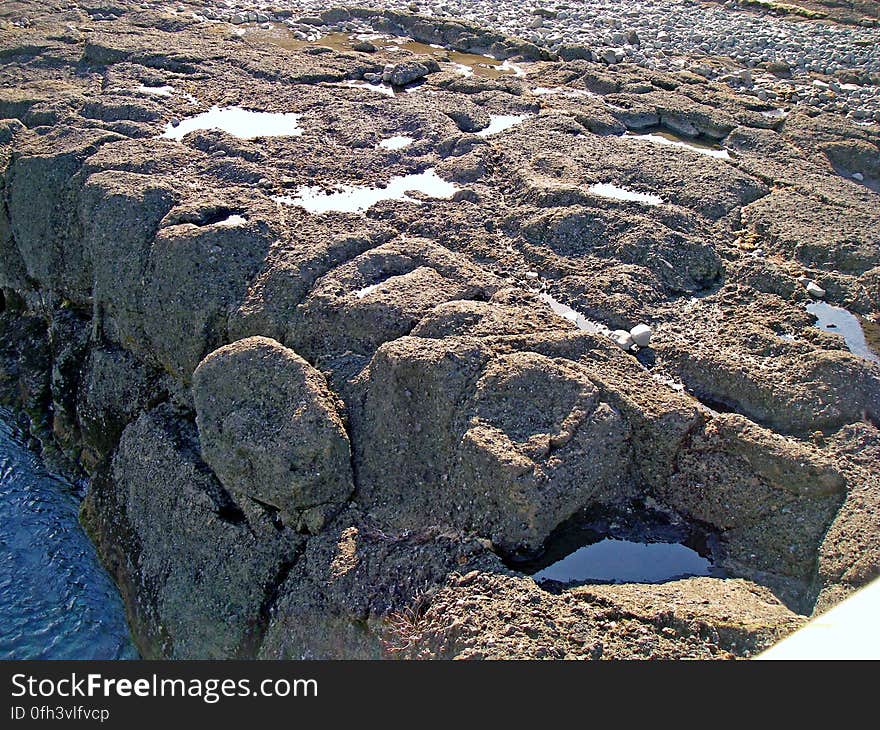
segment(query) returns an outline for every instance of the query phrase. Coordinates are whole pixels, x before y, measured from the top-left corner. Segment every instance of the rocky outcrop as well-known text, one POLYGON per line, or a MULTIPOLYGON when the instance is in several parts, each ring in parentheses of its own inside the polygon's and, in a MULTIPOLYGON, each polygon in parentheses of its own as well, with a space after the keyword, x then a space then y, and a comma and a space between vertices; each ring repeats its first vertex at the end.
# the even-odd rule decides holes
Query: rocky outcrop
POLYGON ((617 410, 602 400, 599 390, 575 362, 532 351, 494 353, 490 344, 463 337, 434 338, 403 338, 380 348, 364 374, 365 394, 362 408, 355 417, 360 501, 372 512, 396 527, 412 529, 439 520, 487 535, 504 550, 537 550, 555 527, 592 501, 613 501, 627 489, 628 426, 617 410))
POLYGON ((321 374, 291 350, 268 338, 253 337, 220 348, 204 359, 194 373, 193 390, 200 444, 204 458, 235 499, 250 498, 280 513, 282 519, 317 533, 330 513, 348 498, 353 490, 349 441, 334 398, 321 374))
POLYGON ((274 523, 271 513, 250 500, 233 501, 200 457, 198 439, 192 424, 166 405, 144 414, 124 431, 108 471, 95 477, 83 510, 83 522, 101 550, 123 592, 136 641, 146 657, 201 658, 245 657, 253 654, 261 639, 265 618, 261 613, 302 546, 302 537, 274 523))
POLYGON ((579 59, 553 62, 528 44, 471 26, 392 12, 345 11, 338 23, 363 19, 424 41, 537 59, 529 65, 462 77, 444 51, 377 44, 369 53, 294 40, 289 48, 243 38, 224 25, 131 9, 122 1, 115 31, 72 8, 40 14, 39 25, 17 25, 0 40, 0 186, 0 399, 25 413, 35 437, 92 475, 82 518, 123 593, 137 644, 148 657, 718 657, 750 655, 874 576, 880 564, 876 518, 880 371, 837 336, 814 326, 801 278, 816 281, 829 301, 867 317, 879 307, 876 199, 861 152, 880 143, 877 131, 793 112, 782 121, 704 77, 579 59), (624 586, 536 584, 518 559, 566 552, 565 529, 595 511, 627 515, 635 538, 648 538, 648 512, 706 537, 706 553, 726 576, 624 586), (360 209, 310 213, 297 203, 307 194, 354 192, 427 171, 456 186, 448 197, 410 193, 360 209), (298 113, 298 134, 256 136, 236 128, 195 130, 178 139, 160 136, 188 117, 235 105, 251 111, 298 113), (380 78, 386 65, 417 74, 424 83, 395 96, 346 82, 380 78), (625 353, 604 332, 649 325, 650 343, 625 353), (674 135, 669 145, 625 133, 638 130, 674 135), (635 194, 623 200, 596 193, 596 184, 635 194), (379 143, 404 134, 414 141, 398 150, 379 143), (493 135, 498 117, 517 123, 493 135))
POLYGON ((280 587, 260 652, 261 659, 360 658, 378 659, 393 656, 386 634, 387 623, 394 617, 425 603, 428 595, 452 573, 479 567, 490 570, 503 570, 501 563, 490 551, 488 542, 435 528, 399 533, 383 530, 355 509, 343 514, 319 536, 310 540, 306 552, 280 587))
POLYGON ((799 626, 802 621, 782 606, 770 593, 744 581, 725 581, 721 587, 712 579, 698 578, 649 587, 636 585, 582 587, 560 596, 541 591, 532 581, 509 575, 496 575, 475 570, 454 577, 427 602, 396 618, 387 641, 398 656, 417 658, 500 659, 515 656, 527 659, 711 659, 742 655, 781 638, 799 626), (455 620, 461 612, 470 618, 468 622, 455 620))

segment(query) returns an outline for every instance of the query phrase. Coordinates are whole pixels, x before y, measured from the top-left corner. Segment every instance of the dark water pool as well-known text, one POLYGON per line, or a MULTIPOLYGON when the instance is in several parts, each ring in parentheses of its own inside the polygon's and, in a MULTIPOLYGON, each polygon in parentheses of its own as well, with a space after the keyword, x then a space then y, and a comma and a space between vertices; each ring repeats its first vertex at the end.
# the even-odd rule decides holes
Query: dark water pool
POLYGON ((532 576, 535 581, 546 586, 597 583, 660 583, 693 576, 723 577, 724 573, 715 563, 720 547, 717 537, 702 527, 687 522, 673 513, 637 502, 621 508, 588 510, 575 515, 552 534, 538 555, 513 557, 507 564, 514 569, 532 576))
POLYGON ((0 659, 118 659, 137 658, 137 653, 131 641, 120 597, 114 584, 99 562, 95 549, 77 521, 81 492, 74 484, 48 471, 39 458, 25 447, 8 411, 0 409, 0 659))
POLYGON ((816 326, 824 331, 840 335, 844 340, 848 349, 854 354, 872 362, 880 363, 880 356, 874 352, 868 343, 862 326, 858 318, 846 309, 829 304, 824 301, 816 301, 807 305, 807 311, 817 318, 816 326))
POLYGON ((596 543, 582 547, 560 560, 539 571, 532 576, 538 582, 549 580, 565 583, 571 582, 656 583, 685 577, 710 575, 712 566, 710 561, 686 545, 675 543, 645 543, 609 538, 605 538, 596 543))

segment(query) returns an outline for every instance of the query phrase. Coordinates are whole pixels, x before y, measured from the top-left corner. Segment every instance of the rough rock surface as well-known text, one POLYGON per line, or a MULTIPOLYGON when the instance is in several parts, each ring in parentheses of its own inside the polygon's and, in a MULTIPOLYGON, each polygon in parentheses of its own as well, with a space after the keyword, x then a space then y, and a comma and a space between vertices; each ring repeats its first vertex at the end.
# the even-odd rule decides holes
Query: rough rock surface
POLYGON ((857 315, 870 339, 880 320, 878 126, 806 97, 779 114, 776 100, 748 94, 713 72, 631 61, 632 38, 615 26, 625 58, 608 65, 575 43, 541 44, 470 23, 391 10, 320 8, 319 17, 253 22, 195 4, 117 3, 68 6, 14 0, 0 8, 0 401, 18 406, 37 443, 93 476, 82 517, 123 594, 136 641, 146 657, 727 657, 753 654, 880 573, 880 364, 854 352, 838 330, 817 326, 804 279, 825 290, 825 301, 857 315), (650 514, 703 536, 713 575, 656 585, 566 585, 534 581, 519 559, 566 553, 565 528, 596 511, 626 515, 634 539, 648 541, 650 514), (178 131, 196 117, 229 108, 245 126, 178 131), (649 325, 651 346, 624 352, 605 333, 649 325), (370 195, 367 203, 314 214, 303 206, 309 195, 325 202, 370 195), (285 135, 250 126, 266 120, 244 112, 296 114, 285 135), (394 66, 420 72, 405 89, 379 82, 394 66), (393 187, 409 175, 432 184, 421 192, 393 187), (353 35, 375 29, 369 50, 353 35))
POLYGON ((323 515, 347 499, 353 490, 349 441, 332 395, 322 375, 291 350, 268 338, 252 337, 220 348, 204 359, 194 373, 193 389, 199 438, 204 458, 234 498, 249 497, 277 510, 285 520, 302 520, 310 530, 317 531, 323 524, 323 515))
POLYGON ((396 617, 386 641, 394 653, 413 658, 501 659, 514 656, 526 659, 712 659, 745 655, 788 634, 800 625, 800 620, 779 604, 769 592, 745 581, 731 580, 720 586, 712 579, 696 578, 648 587, 640 585, 596 586, 574 589, 560 596, 541 591, 531 580, 474 570, 453 578, 433 595, 430 603, 396 617))
POLYGON ((108 472, 94 478, 83 512, 84 524, 96 541, 124 594, 136 642, 147 657, 202 658, 247 657, 260 643, 264 610, 278 581, 284 575, 302 547, 302 537, 275 525, 270 514, 245 499, 234 503, 199 456, 195 428, 166 405, 146 413, 125 430, 108 472))

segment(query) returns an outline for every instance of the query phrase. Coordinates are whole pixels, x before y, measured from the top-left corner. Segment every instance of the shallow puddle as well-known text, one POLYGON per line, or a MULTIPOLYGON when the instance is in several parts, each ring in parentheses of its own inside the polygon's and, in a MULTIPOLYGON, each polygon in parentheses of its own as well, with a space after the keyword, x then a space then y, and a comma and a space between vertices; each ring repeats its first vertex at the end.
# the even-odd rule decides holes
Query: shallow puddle
POLYGON ((858 318, 846 309, 834 306, 823 301, 816 301, 808 304, 806 310, 817 318, 816 326, 824 331, 842 336, 849 351, 853 354, 875 363, 880 363, 880 356, 869 346, 862 326, 858 318))
POLYGON ((547 293, 542 293, 537 296, 550 307, 554 313, 573 323, 579 329, 592 334, 599 334, 606 335, 610 332, 609 328, 602 324, 587 318, 583 315, 575 310, 559 302, 547 293))
POLYGON ((692 140, 686 140, 666 131, 655 130, 649 133, 639 133, 629 132, 624 135, 625 139, 637 140, 659 145, 668 146, 687 149, 697 153, 719 159, 730 159, 730 153, 719 145, 692 140))
POLYGON ((672 377, 659 372, 651 373, 651 377, 657 382, 667 387, 676 392, 684 392, 685 388, 684 384, 672 377))
POLYGON ((371 83, 359 80, 350 80, 344 83, 345 85, 351 88, 361 88, 388 96, 393 97, 397 95, 393 86, 383 83, 371 83))
POLYGON ((485 137, 493 136, 516 126, 520 124, 531 115, 490 115, 490 122, 488 126, 476 133, 478 136, 485 137))
POLYGON ((242 139, 251 139, 259 137, 280 136, 300 136, 304 131, 297 125, 301 115, 293 113, 275 113, 249 110, 238 107, 228 107, 222 108, 215 106, 205 112, 185 119, 175 126, 169 123, 160 137, 178 140, 190 132, 200 130, 220 130, 242 139))
POLYGON ((588 192, 606 198, 630 202, 635 202, 647 205, 654 206, 662 204, 663 200, 659 196, 648 193, 641 193, 609 183, 598 183, 588 187, 588 192))
POLYGON ((301 207, 311 213, 346 212, 350 213, 363 212, 379 202, 387 200, 397 200, 418 204, 422 203, 408 194, 416 191, 434 199, 450 199, 459 188, 455 185, 442 179, 432 167, 421 173, 393 177, 385 187, 378 187, 347 185, 338 185, 335 191, 327 191, 319 187, 304 186, 298 189, 294 196, 277 196, 272 198, 278 202, 301 207))
POLYGON ((365 287, 355 292, 355 298, 362 299, 378 289, 381 285, 381 283, 377 283, 365 287))
POLYGON ((149 95, 165 97, 170 97, 174 92, 174 88, 168 85, 162 86, 149 86, 141 85, 135 89, 136 92, 149 95))
POLYGON ((406 148, 415 141, 412 137, 401 135, 397 135, 382 140, 378 143, 377 147, 390 150, 398 150, 406 148))
POLYGON ((381 52, 391 53, 408 52, 417 55, 432 56, 442 63, 448 63, 462 75, 493 79, 505 76, 525 77, 526 73, 521 66, 509 61, 502 62, 488 55, 449 50, 437 45, 418 42, 411 39, 380 34, 368 34, 352 35, 345 33, 331 33, 312 40, 297 39, 290 30, 283 26, 276 26, 269 29, 258 27, 245 27, 242 32, 248 40, 252 42, 269 44, 294 51, 317 47, 326 47, 338 52, 354 52, 354 45, 360 41, 369 41, 381 52))
POLYGON ((237 214, 233 214, 228 217, 215 223, 214 225, 222 227, 238 227, 246 224, 247 220, 242 216, 237 214))
POLYGON ((536 87, 532 89, 532 94, 536 96, 548 96, 559 95, 568 98, 602 98, 598 94, 582 89, 571 89, 563 87, 536 87))
POLYGON ((515 570, 532 576, 537 582, 567 584, 602 583, 658 583, 690 576, 722 576, 723 572, 712 562, 720 552, 720 545, 716 536, 695 525, 684 522, 680 517, 645 503, 636 502, 624 507, 609 509, 601 508, 580 512, 555 530, 537 557, 510 557, 507 564, 515 570))
POLYGON ((875 178, 868 176, 861 172, 850 170, 838 164, 832 164, 835 173, 846 179, 863 186, 876 193, 880 193, 880 178, 875 178))
MULTIPOLYGON (((491 56, 444 49, 443 47, 424 44, 407 39, 391 39, 401 49, 406 50, 418 55, 432 55, 441 63, 450 63, 461 75, 490 79, 495 79, 510 75, 520 78, 526 77, 525 70, 520 66, 509 61, 500 62, 491 56)), ((380 42, 374 41, 378 46, 380 42)))
POLYGON ((559 561, 534 574, 533 579, 538 582, 551 580, 563 583, 582 583, 591 582, 614 583, 657 583, 692 576, 706 576, 710 574, 711 562, 692 549, 677 543, 642 543, 611 538, 606 538, 596 543, 582 547, 559 561))

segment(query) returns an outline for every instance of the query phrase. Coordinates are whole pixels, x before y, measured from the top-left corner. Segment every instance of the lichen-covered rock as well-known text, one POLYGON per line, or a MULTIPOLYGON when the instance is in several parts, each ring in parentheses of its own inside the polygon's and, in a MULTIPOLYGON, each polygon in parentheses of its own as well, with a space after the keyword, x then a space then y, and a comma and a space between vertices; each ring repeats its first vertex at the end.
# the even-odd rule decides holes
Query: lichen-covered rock
POLYGON ((876 145, 863 140, 842 140, 823 143, 821 147, 831 163, 837 167, 845 174, 858 173, 873 179, 880 177, 880 148, 876 145))
POLYGON ((635 584, 579 587, 559 595, 546 592, 529 579, 493 571, 463 571, 426 596, 386 629, 386 645, 396 649, 395 656, 426 659, 639 659, 724 658, 754 654, 798 628, 804 620, 785 607, 766 588, 744 580, 717 581, 709 578, 695 578, 651 586, 635 584))
POLYGON ((875 420, 880 416, 880 375, 868 362, 840 349, 818 349, 807 344, 810 337, 825 337, 811 326, 811 319, 804 309, 792 306, 771 295, 758 296, 733 289, 721 292, 718 298, 691 306, 689 319, 684 320, 661 342, 653 344, 668 363, 673 363, 688 391, 715 409, 737 411, 760 424, 786 433, 803 434, 816 430, 830 430, 866 416, 875 420), (804 336, 785 340, 779 335, 789 335, 791 329, 804 336), (752 301, 738 304, 744 295, 752 301))
POLYGON ((247 496, 280 511, 283 519, 313 530, 320 529, 326 516, 349 497, 353 490, 349 440, 335 400, 322 374, 291 350, 268 338, 254 337, 238 341, 212 352, 195 370, 193 388, 201 447, 205 459, 231 494, 237 498, 247 496))
POLYGON ((46 288, 64 288, 81 295, 82 289, 79 282, 88 277, 88 269, 75 216, 77 198, 80 185, 76 177, 85 159, 103 144, 120 137, 100 130, 75 130, 65 127, 55 127, 46 135, 28 135, 7 173, 7 200, 12 233, 29 277, 46 288))
POLYGON ((59 9, 20 1, 32 23, 6 23, 0 43, 0 194, 0 399, 24 409, 43 446, 59 443, 93 475, 84 518, 122 589, 139 645, 147 656, 712 657, 746 655, 800 623, 768 591, 803 613, 827 607, 880 571, 877 468, 880 376, 875 365, 849 352, 844 338, 814 324, 801 278, 815 280, 829 301, 861 316, 871 344, 880 311, 875 129, 795 102, 784 119, 751 96, 707 75, 580 59, 565 61, 526 42, 467 23, 386 10, 330 9, 303 23, 355 22, 449 48, 555 62, 461 72, 441 52, 418 56, 377 43, 369 56, 304 40, 302 50, 232 38, 236 63, 224 63, 204 22, 115 0, 113 20, 97 21, 75 4, 59 9), (734 575, 654 586, 545 587, 501 564, 521 550, 569 551, 559 523, 591 508, 630 517, 632 539, 655 539, 648 514, 656 512, 706 538, 715 565, 734 575), (460 189, 449 199, 412 193, 357 212, 312 213, 296 203, 303 186, 385 188, 390 180, 430 169, 460 189), (240 138, 234 129, 196 129, 180 140, 161 137, 163 130, 215 106, 300 114, 301 134, 240 138), (377 79, 397 71, 429 71, 417 93, 391 100, 352 79, 377 79), (635 130, 718 140, 728 156, 627 134, 635 130), (603 334, 645 322, 652 330, 649 346, 624 352, 603 334), (597 195, 596 183, 658 196, 658 204, 597 195), (523 119, 500 134, 474 135, 500 114, 523 119), (415 139, 405 150, 389 150, 379 142, 401 134, 415 139))
POLYGON ((0 315, 0 402, 23 410, 34 424, 40 424, 45 421, 48 408, 51 401, 51 351, 45 319, 8 307, 0 315))
POLYGON ((852 275, 858 275, 880 264, 880 216, 873 201, 863 199, 855 194, 837 190, 836 198, 787 187, 775 191, 747 206, 743 212, 743 228, 755 231, 757 244, 767 253, 778 253, 798 261, 804 265, 826 267, 852 275))
POLYGON ((88 177, 79 196, 79 217, 82 226, 83 246, 89 264, 85 279, 102 313, 102 330, 109 338, 147 359, 151 354, 148 341, 144 332, 144 284, 149 264, 153 240, 160 222, 173 204, 175 195, 172 185, 154 176, 126 171, 96 171, 88 177))
POLYGON ((700 430, 692 434, 689 443, 678 453, 676 474, 655 492, 664 502, 692 518, 715 527, 724 547, 723 563, 737 574, 758 577, 774 586, 792 605, 802 608, 803 586, 811 580, 816 551, 846 493, 846 482, 832 461, 807 445, 793 442, 759 427, 740 416, 725 414, 714 418, 700 430))
MULTIPOLYGON (((0 288, 9 288, 21 290, 28 288, 26 277, 26 267, 13 237, 6 205, 0 205, 0 288)), ((25 128, 23 124, 17 120, 0 120, 0 200, 5 200, 7 195, 6 188, 6 175, 10 161, 13 141, 25 128)))
POLYGON ((153 355, 163 367, 179 379, 187 382, 203 357, 226 341, 229 314, 243 299, 249 280, 257 273, 268 249, 272 234, 268 225, 239 228, 182 224, 161 229, 152 244, 143 300, 144 332, 150 343, 153 355))
POLYGON ((389 623, 409 611, 452 573, 479 568, 503 570, 498 558, 489 551, 485 540, 435 529, 397 533, 380 529, 362 514, 348 510, 320 535, 311 539, 303 555, 279 589, 259 656, 266 659, 294 659, 385 658, 395 655, 386 641, 386 629, 389 623))
POLYGON ((48 329, 48 333, 51 355, 52 428, 55 438, 61 446, 75 456, 79 447, 80 435, 76 419, 76 404, 83 362, 87 349, 90 328, 88 319, 82 314, 67 308, 62 308, 53 312, 48 329))
POLYGON ((289 335, 294 348, 311 358, 347 351, 370 356, 382 343, 407 334, 421 319, 438 305, 453 300, 486 299, 500 286, 496 278, 438 244, 427 240, 408 239, 389 242, 361 254, 318 280, 308 297, 298 308, 289 335))
MULTIPOLYGON (((254 335, 268 336, 291 345, 291 331, 296 328, 297 309, 322 276, 359 255, 388 241, 394 235, 390 229, 373 221, 364 221, 346 228, 342 233, 332 232, 328 233, 320 221, 304 217, 285 236, 271 245, 261 271, 252 279, 242 303, 230 317, 230 339, 235 340, 254 335)), ((302 341, 294 346, 302 348, 302 341)))
POLYGON ((425 77, 431 72, 427 64, 414 60, 409 60, 394 65, 383 79, 395 86, 403 86, 425 77))
POLYGON ((601 399, 599 391, 577 363, 529 351, 494 356, 489 343, 465 337, 437 339, 406 337, 380 347, 363 378, 365 393, 355 421, 360 437, 356 443, 360 502, 385 520, 404 529, 444 523, 486 535, 506 550, 537 549, 556 526, 589 503, 615 500, 625 491, 629 472, 628 427, 616 409, 601 399))
POLYGON ((83 450, 81 458, 84 467, 91 470, 114 449, 124 428, 142 412, 157 404, 164 398, 165 392, 161 385, 159 376, 125 350, 105 344, 92 346, 83 364, 76 400, 76 413, 83 450))
POLYGON ((201 459, 195 427, 166 404, 144 414, 125 429, 109 470, 94 478, 83 508, 83 521, 125 597, 135 640, 144 658, 231 658, 252 656, 260 641, 265 619, 263 614, 281 577, 286 574, 300 549, 301 539, 289 529, 279 529, 268 512, 246 498, 234 503, 201 459))
POLYGON ((579 258, 586 254, 613 258, 624 263, 644 266, 670 290, 676 292, 706 288, 716 280, 722 271, 722 264, 717 253, 709 243, 695 240, 692 236, 667 228, 655 221, 639 220, 623 213, 597 210, 573 205, 574 200, 565 207, 552 208, 526 221, 522 229, 523 236, 531 243, 547 246, 562 257, 579 258))
POLYGON ((534 353, 515 353, 498 357, 487 365, 475 387, 470 421, 458 448, 457 462, 449 478, 448 492, 468 495, 456 507, 473 515, 472 519, 504 549, 537 548, 561 522, 588 504, 614 501, 627 490, 629 474, 629 428, 616 408, 601 400, 601 393, 583 370, 571 362, 534 353))

